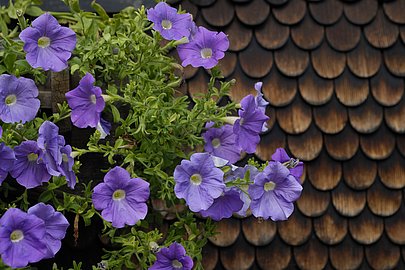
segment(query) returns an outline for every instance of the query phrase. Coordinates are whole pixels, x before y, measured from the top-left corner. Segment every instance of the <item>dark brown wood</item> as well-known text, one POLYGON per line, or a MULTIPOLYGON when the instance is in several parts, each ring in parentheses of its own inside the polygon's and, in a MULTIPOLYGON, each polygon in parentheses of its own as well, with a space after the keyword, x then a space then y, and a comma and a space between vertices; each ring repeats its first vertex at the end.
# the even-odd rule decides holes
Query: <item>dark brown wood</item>
POLYGON ((215 1, 214 4, 205 8, 201 8, 201 13, 205 20, 211 25, 217 27, 222 27, 228 25, 232 20, 234 16, 234 7, 233 3, 229 0, 224 0, 220 1, 215 1))
POLYGON ((252 36, 252 30, 249 29, 243 26, 239 20, 235 18, 229 26, 225 28, 224 32, 227 34, 229 41, 230 44, 229 49, 231 51, 240 51, 246 48, 249 44, 251 40, 252 36))
POLYGON ((270 244, 274 237, 276 233, 276 223, 271 220, 261 220, 252 216, 248 218, 243 220, 242 221, 242 230, 245 237, 248 242, 255 246, 264 246, 270 244))
POLYGON ((312 121, 312 116, 311 109, 302 99, 298 94, 290 105, 285 107, 279 108, 276 111, 278 123, 279 123, 281 128, 289 134, 300 134, 306 131, 309 127, 312 121))
POLYGON ((377 130, 381 124, 383 119, 383 110, 381 106, 375 102, 375 101, 370 94, 365 102, 356 107, 348 108, 349 120, 351 125, 354 129, 360 133, 371 133, 377 130))
POLYGON ((207 73, 202 69, 199 69, 195 76, 194 75, 193 79, 188 81, 188 93, 194 98, 198 97, 199 94, 204 94, 208 93, 208 87, 209 77, 207 73))
POLYGON ((218 66, 221 71, 222 75, 225 77, 229 77, 234 71, 237 64, 237 54, 232 52, 226 52, 224 58, 220 60, 218 66))
POLYGON ((226 247, 231 245, 234 244, 240 233, 240 220, 236 219, 224 219, 218 222, 217 223, 216 232, 218 232, 219 233, 214 236, 210 237, 209 240, 215 245, 221 247, 226 247))
POLYGON ((401 134, 405 133, 405 124, 404 117, 403 117, 405 113, 405 99, 403 98, 398 104, 392 107, 390 107, 384 108, 384 112, 385 120, 387 124, 387 126, 395 132, 397 133, 401 133, 401 134))
POLYGON ((331 134, 335 134, 341 132, 344 128, 348 120, 347 111, 345 107, 340 103, 337 100, 335 96, 332 96, 331 100, 323 106, 315 107, 313 109, 313 116, 316 124, 324 133, 331 134))
POLYGON ((391 47, 385 50, 383 54, 384 54, 384 60, 387 67, 389 71, 393 74, 397 76, 404 77, 405 75, 405 47, 400 40, 396 40, 398 41, 391 47))
POLYGON ((291 37, 295 44, 301 48, 307 50, 311 50, 319 46, 323 40, 324 34, 324 28, 316 23, 312 17, 307 12, 302 21, 298 24, 291 27, 291 37))
POLYGON ((311 13, 311 14, 318 23, 325 25, 330 25, 335 23, 342 16, 343 12, 343 6, 341 2, 340 1, 330 0, 324 0, 326 1, 315 2, 311 2, 309 5, 309 9, 311 13))
POLYGON ((322 151, 318 158, 306 164, 306 166, 308 177, 313 186, 318 189, 324 191, 331 190, 336 187, 341 179, 342 174, 342 170, 341 163, 331 159, 325 151, 322 151))
POLYGON ((237 65, 234 72, 232 76, 236 81, 235 85, 231 86, 230 96, 232 100, 236 102, 240 102, 242 98, 249 94, 256 94, 254 87, 255 82, 257 82, 257 80, 250 79, 250 78, 246 76, 239 65, 237 65))
POLYGON ((266 21, 266 22, 258 26, 255 30, 255 35, 257 39, 259 44, 268 49, 277 49, 283 46, 287 42, 289 35, 289 27, 280 24, 271 13, 266 21))
POLYGON ((306 13, 306 2, 303 0, 289 0, 286 4, 279 7, 274 7, 272 10, 274 16, 280 23, 290 25, 296 24, 300 22, 302 20, 306 13))
POLYGON ((295 79, 289 78, 283 75, 279 72, 277 68, 273 68, 271 72, 263 79, 263 86, 262 91, 265 96, 271 105, 278 107, 283 106, 290 104, 296 95, 297 91, 297 82, 295 79))
POLYGON ((381 52, 368 44, 364 37, 361 37, 360 41, 358 45, 354 50, 350 51, 347 55, 347 64, 350 70, 356 75, 363 78, 367 78, 372 76, 376 74, 381 66, 382 60, 381 52))
POLYGON ((309 62, 309 56, 308 52, 302 50, 295 45, 292 40, 288 40, 287 44, 278 50, 274 53, 275 63, 280 71, 285 75, 294 77, 303 74, 308 66, 309 62))
POLYGON ((367 203, 371 211, 376 215, 385 217, 390 216, 397 212, 401 205, 402 201, 402 195, 401 190, 395 190, 386 188, 378 179, 367 191, 367 203))
POLYGON ((263 48, 256 42, 255 38, 252 39, 247 49, 244 50, 239 53, 239 62, 241 66, 243 71, 249 76, 253 78, 261 78, 269 73, 273 65, 273 56, 272 52, 263 48))
POLYGON ((362 0, 360 1, 354 1, 353 3, 344 5, 344 13, 345 15, 352 23, 362 25, 367 24, 371 21, 373 20, 376 15, 378 7, 378 1, 376 0, 362 0))
POLYGON ((340 183, 332 192, 332 203, 335 208, 341 215, 349 217, 353 217, 361 213, 365 207, 366 201, 366 192, 362 191, 356 191, 347 187, 344 182, 340 182, 340 183))
POLYGON ((337 97, 340 102, 346 106, 357 106, 364 102, 367 98, 369 93, 369 89, 368 80, 359 78, 355 76, 347 69, 340 77, 335 80, 335 92, 337 97))
POLYGON ((272 128, 269 133, 265 134, 267 135, 262 136, 261 140, 256 150, 256 154, 260 159, 264 161, 271 160, 271 157, 277 148, 285 148, 286 146, 286 138, 285 134, 281 129, 277 123, 276 123, 272 128))
POLYGON ((359 269, 360 266, 363 260, 364 252, 362 246, 353 241, 349 235, 347 235, 342 242, 338 245, 330 246, 329 249, 329 258, 333 266, 337 269, 359 269))
POLYGON ((333 94, 333 81, 331 80, 324 79, 318 76, 314 71, 311 64, 309 66, 304 74, 300 76, 298 80, 299 84, 299 90, 301 95, 305 101, 311 105, 322 105, 329 101, 333 94))
POLYGON ((404 91, 404 79, 396 77, 389 73, 384 64, 382 66, 377 74, 371 78, 370 83, 371 92, 373 96, 381 105, 386 106, 392 106, 397 104, 401 99, 403 95, 404 91))
POLYGON ((405 205, 401 204, 399 211, 392 216, 385 219, 385 230, 389 239, 394 243, 400 245, 405 245, 405 229, 404 231, 405 225, 405 205))
POLYGON ((396 189, 400 189, 405 187, 405 158, 400 155, 395 149, 394 151, 390 156, 390 157, 378 163, 378 172, 380 179, 383 184, 389 188, 396 189))
POLYGON ((330 45, 335 49, 339 51, 347 51, 351 50, 356 47, 360 40, 361 32, 361 27, 351 24, 343 15, 338 22, 332 26, 326 27, 325 31, 326 33, 326 37, 330 45))
POLYGON ((387 158, 392 152, 395 146, 395 138, 389 129, 383 124, 382 124, 379 129, 375 132, 371 134, 363 135, 360 136, 360 144, 361 148, 366 155, 370 158, 379 160, 387 158))
POLYGON ((236 14, 240 21, 248 25, 258 25, 264 22, 267 18, 270 12, 270 6, 266 1, 262 0, 256 0, 248 3, 244 5, 239 5, 235 6, 236 14))
POLYGON ((304 216, 296 209, 287 221, 281 221, 277 223, 278 230, 278 234, 285 243, 292 246, 297 246, 302 244, 306 242, 310 236, 312 231, 312 224, 311 219, 304 216))
POLYGON ((381 48, 387 48, 394 44, 398 37, 399 31, 398 26, 391 22, 385 15, 382 9, 379 9, 375 18, 371 23, 364 28, 364 33, 367 39, 374 47, 381 48))
POLYGON ((207 6, 211 5, 217 0, 188 0, 192 2, 196 5, 204 7, 207 6))
POLYGON ((292 256, 291 252, 291 248, 286 244, 277 236, 269 245, 262 247, 256 247, 256 259, 259 266, 263 269, 268 269, 281 270, 286 268, 290 262, 292 256))
POLYGON ((325 269, 328 259, 328 251, 327 247, 323 244, 313 235, 304 245, 294 248, 294 256, 297 263, 300 269, 307 270, 318 270, 325 269))
POLYGON ((359 144, 359 138, 357 133, 349 126, 351 125, 346 125, 344 129, 340 133, 333 135, 329 135, 325 134, 324 139, 327 152, 334 158, 338 160, 347 160, 353 157, 357 151, 359 144))
POLYGON ((305 181, 303 185, 303 189, 301 197, 296 202, 298 209, 305 215, 309 217, 317 217, 323 215, 326 211, 329 205, 330 199, 330 193, 326 191, 320 191, 315 189, 309 181, 305 181))
POLYGON ((255 248, 247 243, 241 234, 235 243, 231 246, 221 249, 220 254, 220 258, 222 263, 226 269, 245 270, 249 269, 253 264, 255 260, 255 248))
POLYGON ((389 241, 384 234, 379 241, 373 245, 365 247, 365 253, 367 261, 373 269, 401 269, 396 267, 400 259, 400 248, 389 241))
POLYGON ((287 0, 265 0, 268 2, 273 5, 282 5, 286 3, 287 2, 289 1, 287 0))
POLYGON ((379 239, 383 233, 384 227, 383 219, 372 214, 367 207, 361 212, 361 214, 349 220, 349 230, 351 235, 358 243, 367 245, 375 243, 379 239))
POLYGON ((345 68, 346 64, 346 58, 345 54, 336 51, 331 48, 325 40, 324 40, 321 46, 315 50, 311 52, 311 57, 312 65, 317 74, 322 77, 328 79, 332 79, 337 77, 342 74, 345 68))
POLYGON ((186 11, 191 14, 192 14, 193 18, 196 18, 198 13, 198 7, 189 0, 184 0, 186 1, 182 1, 181 4, 182 9, 186 11))
POLYGON ((405 136, 399 135, 401 136, 396 136, 396 142, 397 148, 402 155, 403 156, 405 157, 405 136))
POLYGON ((395 1, 388 1, 383 4, 384 11, 390 20, 396 23, 401 24, 405 24, 405 15, 404 17, 405 11, 405 0, 399 0, 395 1))
POLYGON ((219 256, 218 252, 218 248, 214 245, 212 243, 208 242, 204 247, 202 251, 202 263, 203 269, 208 270, 214 270, 217 264, 219 256))
POLYGON ((348 232, 348 228, 347 219, 340 216, 333 207, 331 204, 325 214, 320 217, 313 220, 315 233, 322 242, 327 245, 335 245, 341 242, 344 238, 348 232))
POLYGON ((290 150, 295 157, 300 159, 304 161, 310 161, 314 159, 318 156, 322 149, 323 143, 322 133, 318 130, 314 124, 312 123, 306 132, 300 135, 291 135, 287 136, 288 146, 290 150))
POLYGON ((343 163, 343 177, 346 184, 350 187, 357 190, 362 190, 366 189, 371 186, 374 182, 377 175, 377 163, 364 155, 361 151, 357 151, 356 155, 351 159, 343 163))

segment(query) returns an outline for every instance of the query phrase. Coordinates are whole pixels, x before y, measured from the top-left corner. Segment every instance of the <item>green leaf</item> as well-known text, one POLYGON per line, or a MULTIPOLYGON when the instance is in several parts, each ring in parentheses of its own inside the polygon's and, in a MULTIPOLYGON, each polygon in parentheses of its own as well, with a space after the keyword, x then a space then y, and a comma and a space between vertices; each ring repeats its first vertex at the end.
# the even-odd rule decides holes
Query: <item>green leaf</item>
POLYGON ((53 191, 51 190, 47 190, 45 191, 40 195, 38 199, 41 202, 45 202, 43 203, 50 201, 53 197, 53 191))
POLYGON ((106 12, 102 6, 100 4, 96 3, 96 0, 93 0, 91 3, 92 8, 94 8, 94 9, 97 13, 98 14, 102 17, 103 20, 108 20, 109 18, 108 14, 106 12))
POLYGON ((118 123, 120 120, 121 119, 119 110, 113 105, 111 103, 110 107, 113 115, 113 121, 116 123, 118 123))
POLYGON ((30 16, 37 17, 43 14, 44 12, 40 7, 36 6, 31 5, 33 6, 28 6, 26 10, 26 14, 30 16))
POLYGON ((10 73, 13 73, 13 69, 17 56, 15 54, 11 53, 10 53, 5 56, 4 63, 7 69, 10 73))

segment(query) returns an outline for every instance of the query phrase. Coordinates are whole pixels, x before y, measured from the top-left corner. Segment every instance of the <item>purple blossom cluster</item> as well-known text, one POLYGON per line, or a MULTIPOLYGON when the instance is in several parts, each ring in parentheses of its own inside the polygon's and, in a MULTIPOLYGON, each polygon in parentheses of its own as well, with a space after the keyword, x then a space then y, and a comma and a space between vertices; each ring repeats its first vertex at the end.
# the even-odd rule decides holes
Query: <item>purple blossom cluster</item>
POLYGON ((303 172, 303 164, 297 160, 290 158, 284 149, 280 148, 272 155, 273 160, 261 171, 253 166, 238 167, 233 165, 231 170, 225 174, 214 162, 215 157, 208 153, 194 153, 189 160, 184 160, 174 170, 175 188, 175 193, 178 198, 185 200, 191 211, 198 212, 204 217, 209 217, 216 221, 230 217, 234 214, 245 216, 250 212, 256 217, 260 217, 264 219, 285 220, 292 214, 294 207, 294 202, 300 197, 302 189, 299 179, 303 172))
POLYGON ((152 28, 157 31, 167 40, 178 40, 185 39, 186 41, 179 45, 177 48, 178 53, 183 66, 191 65, 194 67, 202 67, 206 69, 210 69, 217 65, 219 60, 225 56, 225 52, 229 47, 229 41, 226 35, 222 32, 211 31, 202 26, 197 27, 193 21, 192 15, 188 13, 184 14, 179 14, 176 9, 163 2, 159 2, 155 7, 148 10, 148 20, 154 23, 152 28))
POLYGON ((54 257, 61 247, 61 241, 65 236, 69 224, 63 214, 57 211, 50 205, 40 203, 30 207, 26 213, 17 208, 9 208, 0 219, 0 255, 3 262, 7 265, 13 268, 25 267, 30 263, 37 262, 41 260, 54 257))
POLYGON ((69 187, 73 189, 76 183, 76 176, 73 170, 74 159, 70 156, 72 150, 70 145, 65 145, 64 137, 58 134, 59 128, 53 123, 49 121, 45 121, 40 127, 37 141, 29 140, 24 141, 12 149, 2 143, 0 145, 0 185, 6 177, 8 173, 21 185, 28 189, 42 185, 42 183, 49 181, 52 176, 64 176, 69 187))

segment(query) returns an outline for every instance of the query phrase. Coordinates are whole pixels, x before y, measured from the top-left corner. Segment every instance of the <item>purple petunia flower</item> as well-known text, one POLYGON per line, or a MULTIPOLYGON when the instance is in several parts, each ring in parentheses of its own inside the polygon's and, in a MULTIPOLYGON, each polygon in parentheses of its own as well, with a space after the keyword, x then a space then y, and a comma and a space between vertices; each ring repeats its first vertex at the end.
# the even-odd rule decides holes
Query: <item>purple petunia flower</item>
POLYGON ((47 248, 44 240, 45 232, 45 226, 44 221, 34 215, 28 214, 16 208, 9 208, 0 219, 0 253, 2 261, 7 265, 13 268, 18 268, 27 266, 30 263, 36 262, 44 258, 47 253, 47 248))
POLYGON ((230 189, 225 191, 222 195, 215 199, 212 205, 206 210, 200 211, 200 214, 204 217, 211 217, 213 220, 218 221, 224 218, 231 218, 232 214, 241 210, 244 204, 240 197, 240 193, 235 189, 230 189))
POLYGON ((227 160, 232 164, 236 162, 240 159, 241 153, 240 149, 236 146, 235 141, 235 135, 233 132, 233 127, 230 125, 225 125, 219 128, 210 128, 204 133, 202 135, 206 143, 204 147, 205 151, 215 156, 220 157, 227 160))
POLYGON ((0 77, 0 118, 3 122, 12 123, 20 122, 24 123, 35 118, 40 106, 40 102, 38 98, 38 89, 33 80, 21 77, 19 79, 12 75, 2 74, 0 77))
POLYGON ((190 42, 186 44, 179 45, 177 49, 180 58, 184 67, 190 64, 194 67, 203 67, 206 69, 212 68, 217 65, 218 61, 224 57, 225 53, 224 53, 229 47, 229 41, 226 35, 222 32, 218 33, 219 32, 210 31, 205 28, 200 26, 190 42))
POLYGON ((15 156, 14 151, 3 143, 0 143, 0 186, 4 180, 7 176, 8 172, 13 168, 15 160, 15 156))
POLYGON ((111 127, 111 123, 104 119, 100 117, 100 119, 99 123, 98 123, 96 128, 100 133, 100 137, 101 139, 105 139, 110 133, 111 127))
MULTIPOLYGON (((257 90, 257 94, 255 97, 256 106, 257 106, 259 110, 261 110, 265 115, 266 108, 269 103, 263 98, 263 94, 261 90, 262 88, 262 82, 258 82, 254 85, 256 92, 257 90)), ((266 132, 268 129, 267 122, 264 122, 262 128, 261 132, 266 132)))
POLYGON ((193 267, 193 261, 191 257, 187 256, 184 248, 180 243, 174 242, 168 248, 163 248, 158 252, 156 256, 157 258, 155 262, 148 270, 179 270, 179 269, 186 270, 191 270, 193 267))
POLYGON ((160 2, 153 8, 148 9, 147 14, 148 21, 154 22, 153 29, 157 31, 167 40, 179 40, 184 37, 190 38, 191 31, 194 27, 194 22, 193 22, 191 14, 188 13, 184 14, 178 14, 176 9, 163 2, 160 2))
POLYGON ((74 188, 76 184, 76 176, 73 170, 74 160, 71 156, 72 149, 70 145, 65 145, 67 146, 63 146, 60 150, 62 155, 62 163, 60 164, 58 169, 60 173, 66 177, 67 184, 69 188, 74 189, 74 188))
POLYGON ((44 238, 47 249, 47 253, 44 257, 44 259, 54 257, 56 253, 60 250, 61 246, 61 241, 65 236, 69 223, 62 213, 56 211, 51 205, 47 205, 43 203, 38 203, 28 209, 27 213, 34 215, 44 221, 45 225, 45 233, 44 238))
POLYGON ((149 183, 139 178, 131 178, 129 172, 120 167, 115 167, 106 174, 104 178, 104 182, 97 185, 94 189, 92 199, 94 206, 97 210, 102 210, 102 217, 107 221, 112 222, 112 227, 121 228, 126 225, 135 225, 140 220, 145 218, 148 210, 146 203, 149 197, 149 183))
POLYGON ((10 173, 12 177, 16 179, 19 184, 27 188, 33 188, 39 186, 44 182, 48 182, 52 176, 49 174, 43 159, 43 151, 39 147, 35 141, 23 141, 20 145, 15 147, 14 149, 16 160, 13 168, 10 173))
POLYGON ((59 127, 50 121, 46 121, 42 123, 39 129, 39 133, 37 141, 38 146, 42 149, 44 153, 43 158, 48 171, 50 175, 58 176, 62 173, 59 172, 59 166, 62 162, 62 154, 60 150, 61 147, 60 142, 63 146, 64 142, 64 137, 60 138, 59 131, 59 127))
MULTIPOLYGON (((247 172, 249 172, 249 179, 253 184, 253 180, 259 172, 259 170, 255 167, 250 165, 246 165, 243 167, 239 167, 229 172, 225 175, 225 182, 228 182, 234 180, 238 178, 240 179, 244 179, 247 172)), ((244 186, 239 186, 239 188, 234 187, 233 189, 237 190, 239 194, 240 198, 243 202, 243 206, 240 210, 236 212, 236 214, 242 217, 244 217, 248 215, 248 210, 250 206, 251 200, 249 194, 248 196, 248 191, 249 185, 242 185, 244 186)))
POLYGON ((2 137, 3 131, 2 127, 0 125, 0 139, 2 137))
POLYGON ((290 170, 290 174, 292 174, 300 184, 300 179, 303 173, 304 166, 303 163, 295 159, 289 157, 285 150, 282 148, 277 148, 275 152, 271 157, 273 161, 278 161, 281 163, 290 163, 286 165, 289 170, 290 170))
POLYGON ((255 153, 256 147, 260 140, 259 134, 265 121, 269 119, 256 105, 254 95, 248 95, 241 100, 241 108, 238 112, 240 119, 237 119, 234 124, 233 130, 236 136, 236 143, 240 148, 248 153, 255 153))
POLYGON ((251 197, 252 201, 250 206, 252 213, 255 217, 261 217, 266 220, 270 217, 273 221, 286 220, 292 213, 294 209, 294 204, 292 203, 299 198, 303 187, 296 181, 294 176, 291 175, 288 169, 279 162, 270 162, 268 166, 254 178, 254 184, 250 186, 248 191, 251 197))
POLYGON ((223 171, 215 166, 210 154, 206 153, 196 153, 191 156, 190 161, 186 160, 182 160, 180 165, 176 166, 174 173, 175 186, 174 190, 177 197, 185 199, 185 200, 192 212, 199 212, 203 210, 207 210, 213 203, 215 199, 219 197, 225 190, 225 185, 223 181, 223 171))
POLYGON ((95 78, 88 72, 80 81, 78 87, 72 90, 65 94, 68 103, 72 111, 71 115, 71 119, 74 125, 80 128, 85 128, 89 126, 95 128, 100 121, 101 116, 100 115, 103 110, 105 106, 105 102, 102 96, 102 91, 100 87, 94 86, 95 78))
POLYGON ((76 45, 76 36, 73 30, 72 30, 67 27, 62 27, 54 17, 48 13, 44 13, 32 22, 32 27, 25 28, 19 35, 20 39, 25 43, 23 48, 26 53, 26 60, 32 67, 36 68, 41 67, 46 71, 47 70, 58 72, 68 67, 67 62, 76 45))

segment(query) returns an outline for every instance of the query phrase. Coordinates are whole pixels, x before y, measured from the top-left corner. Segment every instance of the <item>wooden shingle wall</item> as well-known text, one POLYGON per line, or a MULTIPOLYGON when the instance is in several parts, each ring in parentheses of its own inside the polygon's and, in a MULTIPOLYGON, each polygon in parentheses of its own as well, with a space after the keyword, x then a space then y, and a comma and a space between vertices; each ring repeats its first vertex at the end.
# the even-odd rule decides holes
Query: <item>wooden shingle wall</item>
MULTIPOLYGON (((405 0, 386 1, 366 0, 320 0, 314 1, 292 0, 171 0, 174 6, 180 5, 194 16, 197 24, 229 35, 230 50, 219 64, 226 78, 236 78, 237 82, 230 95, 237 101, 254 90, 254 82, 262 81, 265 98, 270 102, 268 109, 270 131, 263 136, 255 156, 266 161, 277 147, 284 147, 292 154, 305 162, 304 191, 291 218, 287 222, 258 221, 253 218, 223 220, 219 224, 220 235, 211 239, 204 253, 205 269, 385 269, 405 269, 405 101, 404 88, 405 66, 405 0)), ((205 70, 188 67, 185 71, 187 91, 191 94, 205 89, 208 76, 205 70)))

